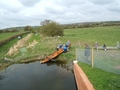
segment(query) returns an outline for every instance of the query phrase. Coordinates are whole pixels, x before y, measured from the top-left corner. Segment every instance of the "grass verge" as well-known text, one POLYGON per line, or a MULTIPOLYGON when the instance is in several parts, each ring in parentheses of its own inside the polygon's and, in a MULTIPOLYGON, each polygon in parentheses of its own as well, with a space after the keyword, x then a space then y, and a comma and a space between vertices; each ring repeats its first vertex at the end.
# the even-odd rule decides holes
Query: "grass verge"
POLYGON ((108 72, 95 68, 93 68, 89 65, 79 62, 80 63, 78 63, 85 73, 93 85, 96 90, 119 90, 120 88, 120 75, 116 74, 115 74, 108 72))

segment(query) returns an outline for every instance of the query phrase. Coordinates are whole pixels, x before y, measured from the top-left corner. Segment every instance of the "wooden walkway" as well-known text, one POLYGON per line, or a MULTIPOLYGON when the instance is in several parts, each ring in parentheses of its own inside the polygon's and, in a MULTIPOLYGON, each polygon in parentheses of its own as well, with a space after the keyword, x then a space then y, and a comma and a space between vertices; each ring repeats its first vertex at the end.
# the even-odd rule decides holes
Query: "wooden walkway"
POLYGON ((95 90, 93 86, 90 82, 87 77, 83 71, 77 63, 77 61, 73 61, 73 65, 74 73, 75 77, 78 90, 95 90))
POLYGON ((40 61, 40 63, 45 63, 53 59, 65 51, 61 48, 60 49, 56 51, 51 55, 47 56, 44 60, 40 61))
POLYGON ((69 42, 68 44, 65 44, 68 46, 65 46, 62 48, 58 48, 60 49, 56 51, 50 55, 45 58, 44 60, 40 61, 41 65, 43 63, 45 63, 55 58, 59 55, 64 52, 64 48, 65 47, 67 48, 65 49, 69 49, 71 45, 69 42))

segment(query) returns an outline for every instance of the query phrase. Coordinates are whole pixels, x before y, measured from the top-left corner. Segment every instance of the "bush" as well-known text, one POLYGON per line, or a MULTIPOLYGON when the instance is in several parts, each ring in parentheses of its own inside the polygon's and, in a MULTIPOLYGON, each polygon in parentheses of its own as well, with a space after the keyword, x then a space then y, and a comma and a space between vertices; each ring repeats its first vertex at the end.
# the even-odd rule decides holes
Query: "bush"
POLYGON ((41 25, 40 32, 40 33, 44 35, 45 36, 53 36, 51 37, 56 36, 63 36, 63 29, 58 23, 51 21, 49 23, 45 24, 42 26, 41 25))
POLYGON ((26 26, 25 28, 24 26, 24 31, 26 31, 31 32, 32 31, 32 27, 30 26, 26 26))

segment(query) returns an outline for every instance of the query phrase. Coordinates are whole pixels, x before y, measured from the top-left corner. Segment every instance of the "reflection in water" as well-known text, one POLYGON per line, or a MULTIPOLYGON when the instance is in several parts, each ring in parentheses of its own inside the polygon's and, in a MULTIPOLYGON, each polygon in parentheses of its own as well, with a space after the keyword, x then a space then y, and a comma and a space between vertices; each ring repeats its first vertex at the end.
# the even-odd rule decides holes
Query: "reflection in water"
POLYGON ((70 61, 69 63, 65 62, 59 62, 61 61, 53 62, 54 61, 43 64, 38 63, 40 62, 36 62, 25 64, 15 64, 10 66, 4 71, 0 71, 0 90, 77 90, 73 72, 71 72, 72 70, 71 65, 72 67, 72 63, 70 61))
MULTIPOLYGON (((2 75, 0 75, 0 81, 4 79, 4 76, 2 75)), ((0 84, 0 88, 2 86, 1 82, 0 84)))
POLYGON ((0 75, 0 80, 3 80, 4 78, 4 76, 2 75, 0 75))
POLYGON ((46 62, 47 66, 56 65, 59 67, 63 67, 62 68, 67 70, 68 72, 69 70, 73 72, 73 64, 70 60, 70 62, 66 61, 51 61, 47 63, 46 62))

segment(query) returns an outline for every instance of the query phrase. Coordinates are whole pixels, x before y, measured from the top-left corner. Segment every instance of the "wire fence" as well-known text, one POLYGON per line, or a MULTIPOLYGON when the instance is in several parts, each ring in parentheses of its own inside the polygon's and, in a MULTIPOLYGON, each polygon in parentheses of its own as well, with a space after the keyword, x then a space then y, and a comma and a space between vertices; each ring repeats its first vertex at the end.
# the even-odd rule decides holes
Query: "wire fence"
POLYGON ((94 67, 104 70, 108 72, 111 72, 116 74, 120 74, 120 50, 119 49, 117 50, 106 50, 108 51, 100 50, 99 51, 93 50, 93 51, 92 53, 92 49, 90 49, 91 53, 89 57, 86 57, 85 54, 85 50, 83 49, 76 49, 76 57, 79 62, 82 62, 87 64, 92 65, 92 60, 93 62, 93 67, 94 67))

